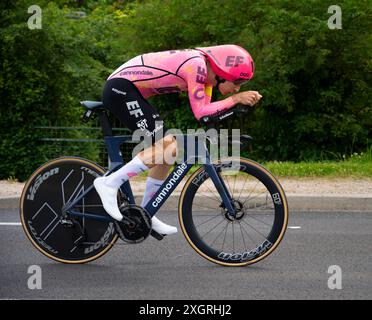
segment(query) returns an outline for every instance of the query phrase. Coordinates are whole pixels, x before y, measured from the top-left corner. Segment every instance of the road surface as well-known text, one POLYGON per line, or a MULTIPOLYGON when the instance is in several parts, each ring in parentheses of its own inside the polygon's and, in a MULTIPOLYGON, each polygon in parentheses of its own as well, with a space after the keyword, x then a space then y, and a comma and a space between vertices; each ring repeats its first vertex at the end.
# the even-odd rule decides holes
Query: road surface
MULTIPOLYGON (((372 299, 372 213, 362 212, 291 212, 287 232, 282 242, 276 251, 266 259, 255 265, 241 268, 230 268, 218 266, 204 259, 195 252, 185 240, 181 231, 176 235, 170 236, 160 242, 151 237, 141 244, 133 245, 117 245, 100 259, 85 265, 65 265, 50 260, 37 251, 27 239, 20 224, 18 209, 0 209, 0 299, 119 299, 130 300, 134 299, 167 300, 179 299, 184 300, 204 300, 296 299, 372 299), (42 289, 28 289, 28 281, 31 275, 27 272, 32 265, 40 266, 42 274, 42 289), (341 271, 341 289, 329 289, 335 270, 341 271)), ((179 226, 176 212, 160 212, 158 217, 168 223, 179 226)))

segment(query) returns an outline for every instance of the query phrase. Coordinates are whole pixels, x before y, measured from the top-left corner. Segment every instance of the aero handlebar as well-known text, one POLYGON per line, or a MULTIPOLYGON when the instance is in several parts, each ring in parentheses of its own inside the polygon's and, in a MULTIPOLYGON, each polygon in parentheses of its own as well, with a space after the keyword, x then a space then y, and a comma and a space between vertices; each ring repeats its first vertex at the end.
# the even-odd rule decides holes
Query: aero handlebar
POLYGON ((252 106, 247 105, 237 104, 237 105, 222 112, 219 112, 215 114, 202 117, 199 121, 203 124, 212 124, 218 122, 235 114, 240 113, 247 113, 249 109, 252 106))

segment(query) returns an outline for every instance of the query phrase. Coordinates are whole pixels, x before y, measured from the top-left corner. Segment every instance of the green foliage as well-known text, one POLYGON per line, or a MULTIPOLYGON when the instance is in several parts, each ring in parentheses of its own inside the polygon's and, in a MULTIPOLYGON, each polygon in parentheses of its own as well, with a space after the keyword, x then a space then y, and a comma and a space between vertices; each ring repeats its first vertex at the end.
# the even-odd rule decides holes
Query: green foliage
POLYGON ((312 158, 316 159, 326 150, 341 154, 364 150, 370 136, 372 109, 370 104, 371 98, 370 87, 370 63, 371 37, 363 34, 362 30, 368 30, 371 11, 366 2, 345 1, 341 6, 343 10, 343 30, 329 30, 326 23, 328 18, 327 5, 319 1, 310 1, 309 6, 290 3, 291 9, 283 3, 281 10, 271 7, 274 13, 261 17, 259 33, 251 34, 254 41, 253 48, 263 48, 263 52, 257 52, 257 68, 263 67, 255 79, 258 87, 265 86, 265 98, 262 104, 263 110, 258 115, 257 123, 260 123, 258 133, 260 147, 273 146, 267 155, 270 158, 300 160, 312 158), (264 21, 271 16, 276 18, 264 21), (267 120, 270 126, 264 125, 267 120))
MULTIPOLYGON (((126 34, 133 54, 144 52, 213 44, 236 43, 248 49, 256 61, 256 76, 245 89, 258 90, 263 94, 264 98, 253 114, 249 115, 241 128, 251 133, 256 139, 254 152, 252 156, 263 159, 289 159, 293 160, 318 159, 328 152, 340 154, 364 150, 371 136, 372 113, 371 100, 371 33, 371 9, 367 1, 345 1, 341 3, 343 30, 330 30, 326 24, 330 15, 327 11, 329 4, 319 0, 305 1, 185 1, 150 1, 136 9, 136 13, 128 21, 130 32, 126 34)), ((175 110, 178 124, 192 125, 194 121, 190 113, 178 114, 172 98, 159 104, 159 109, 166 114, 168 110, 175 110)), ((187 104, 187 97, 182 97, 177 105, 182 107, 187 104)), ((241 119, 226 124, 236 126, 241 119)))
POLYGON ((60 8, 54 3, 42 4, 42 29, 30 30, 27 26, 28 15, 27 10, 29 1, 19 1, 18 6, 13 11, 12 19, 8 20, 9 26, 0 29, 1 70, 0 75, 0 96, 1 104, 0 127, 1 133, 0 152, 1 156, 0 169, 0 176, 14 176, 22 180, 26 178, 44 159, 43 155, 45 147, 38 142, 39 137, 33 127, 60 124, 71 126, 79 124, 82 113, 79 100, 92 99, 100 99, 104 80, 111 71, 104 64, 109 64, 111 48, 109 38, 109 26, 119 23, 121 18, 113 17, 115 11, 108 7, 101 7, 93 8, 87 18, 79 19, 68 19, 71 10, 66 7, 60 8))
MULTIPOLYGON (((338 3, 342 10, 342 30, 330 30, 327 25, 329 3, 319 0, 272 0, 264 1, 242 0, 163 0, 129 1, 110 0, 82 1, 65 0, 56 2, 38 1, 43 10, 43 29, 29 30, 26 23, 29 16, 26 9, 33 1, 20 0, 0 5, 0 134, 0 175, 24 179, 35 167, 37 160, 30 162, 30 156, 42 154, 42 147, 38 144, 34 126, 61 123, 77 126, 82 111, 77 101, 88 99, 100 99, 103 84, 110 73, 129 58, 145 52, 229 43, 239 44, 249 50, 256 63, 255 77, 241 90, 258 90, 263 96, 262 102, 245 117, 226 121, 222 126, 238 128, 254 137, 254 148, 247 155, 259 160, 298 161, 335 159, 365 151, 370 144, 372 131, 371 66, 372 39, 371 30, 371 6, 368 0, 345 0, 338 3), (86 18, 72 19, 75 11, 85 11, 86 18)), ((151 97, 151 102, 156 106, 170 128, 196 128, 197 124, 191 112, 186 94, 151 97)), ((215 90, 213 99, 224 98, 215 90)))

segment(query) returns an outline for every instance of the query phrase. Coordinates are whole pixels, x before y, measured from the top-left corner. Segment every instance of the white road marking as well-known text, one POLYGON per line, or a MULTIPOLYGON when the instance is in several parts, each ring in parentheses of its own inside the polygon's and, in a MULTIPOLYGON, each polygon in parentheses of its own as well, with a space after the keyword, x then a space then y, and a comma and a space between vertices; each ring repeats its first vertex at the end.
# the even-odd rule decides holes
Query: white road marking
POLYGON ((22 224, 19 222, 0 222, 0 226, 19 226, 22 224))
MULTIPOLYGON (((0 222, 0 226, 21 226, 21 223, 19 222, 0 222)), ((299 226, 289 226, 286 228, 296 230, 296 229, 300 229, 303 227, 299 226)))

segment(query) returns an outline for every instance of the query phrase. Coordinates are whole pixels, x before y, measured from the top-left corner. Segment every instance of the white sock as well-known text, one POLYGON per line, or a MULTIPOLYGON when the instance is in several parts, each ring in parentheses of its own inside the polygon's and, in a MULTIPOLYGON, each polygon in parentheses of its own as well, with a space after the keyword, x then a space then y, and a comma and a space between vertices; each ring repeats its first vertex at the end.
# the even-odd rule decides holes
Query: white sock
POLYGON ((105 184, 111 187, 115 188, 119 188, 124 182, 128 180, 132 177, 137 175, 140 173, 149 169, 142 161, 137 155, 133 159, 121 168, 115 172, 109 175, 105 178, 105 184))
POLYGON ((151 177, 148 177, 146 181, 146 189, 142 200, 141 207, 145 207, 146 206, 148 202, 158 190, 165 180, 161 180, 155 179, 151 177))

